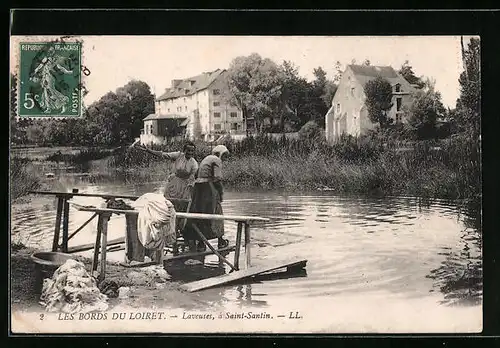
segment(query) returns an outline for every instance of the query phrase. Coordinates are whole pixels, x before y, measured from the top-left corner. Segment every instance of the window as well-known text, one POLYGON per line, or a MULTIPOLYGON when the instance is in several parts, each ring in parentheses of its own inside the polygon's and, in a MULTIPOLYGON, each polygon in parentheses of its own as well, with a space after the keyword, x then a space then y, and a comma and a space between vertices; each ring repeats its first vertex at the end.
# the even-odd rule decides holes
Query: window
POLYGON ((237 112, 230 112, 230 117, 237 117, 237 112))
POLYGON ((170 112, 170 108, 169 109, 168 107, 167 112, 170 112))
POLYGON ((222 115, 221 114, 220 112, 214 112, 214 117, 218 118, 222 115))
POLYGON ((238 128, 238 123, 231 123, 231 130, 237 130, 238 128))
POLYGON ((220 95, 220 90, 218 89, 214 89, 213 91, 213 95, 220 95))
POLYGON ((188 107, 186 105, 185 107, 185 111, 187 111, 188 107))
POLYGON ((353 88, 355 87, 351 88, 351 96, 355 96, 354 95, 355 88, 353 88))
POLYGON ((341 107, 340 103, 337 103, 337 105, 336 112, 339 113, 340 113, 341 109, 341 107))
POLYGON ((184 103, 186 103, 186 98, 183 98, 184 103))
POLYGON ((396 84, 395 87, 395 92, 401 92, 401 85, 400 84, 396 84))
POLYGON ((402 115, 399 113, 397 113, 396 116, 396 123, 400 123, 402 120, 402 115))
POLYGON ((216 101, 213 103, 214 108, 215 107, 220 106, 220 102, 216 101))
POLYGON ((215 125, 214 123, 214 130, 221 130, 221 124, 216 123, 215 125))
POLYGON ((401 111, 402 103, 402 98, 397 98, 396 101, 396 111, 399 111, 397 112, 401 111))

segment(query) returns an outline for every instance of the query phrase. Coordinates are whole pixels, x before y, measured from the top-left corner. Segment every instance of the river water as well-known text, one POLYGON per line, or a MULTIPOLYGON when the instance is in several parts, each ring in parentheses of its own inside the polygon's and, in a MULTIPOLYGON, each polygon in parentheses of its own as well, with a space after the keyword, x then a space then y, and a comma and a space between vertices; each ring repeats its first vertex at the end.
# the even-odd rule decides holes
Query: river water
MULTIPOLYGON (((270 218, 270 222, 255 224, 252 228, 252 264, 260 265, 298 257, 308 260, 305 272, 293 278, 261 280, 256 282, 209 289, 196 294, 209 305, 268 310, 280 306, 314 313, 324 311, 338 313, 336 322, 323 327, 326 331, 333 326, 342 331, 362 331, 368 328, 379 329, 425 331, 476 331, 481 329, 482 301, 481 231, 479 217, 464 212, 455 202, 435 201, 431 202, 409 197, 375 198, 341 197, 322 192, 311 194, 285 194, 277 192, 235 192, 227 191, 223 205, 225 214, 254 215, 270 218), (359 327, 348 321, 357 323, 366 322, 359 327), (379 328, 376 323, 385 323, 379 328)), ((40 208, 30 207, 18 208, 11 218, 13 240, 21 240, 30 246, 50 250, 55 215, 55 202, 40 208)), ((72 185, 85 193, 141 194, 161 190, 161 183, 135 185, 115 183, 92 184, 81 181, 72 185)), ((90 224, 70 241, 70 246, 94 242, 96 223, 90 224)), ((109 239, 124 235, 125 225, 123 216, 112 216, 109 230, 109 239)), ((70 233, 91 215, 71 209, 70 233)), ((228 272, 213 256, 205 258, 205 266, 223 273, 228 272)), ((74 202, 95 205, 103 202, 98 198, 76 197, 74 202)), ((236 225, 226 221, 226 235, 234 244, 236 225)), ((188 272, 172 273, 174 277, 182 278, 188 272)), ((310 325, 314 327, 322 326, 316 318, 310 325)))

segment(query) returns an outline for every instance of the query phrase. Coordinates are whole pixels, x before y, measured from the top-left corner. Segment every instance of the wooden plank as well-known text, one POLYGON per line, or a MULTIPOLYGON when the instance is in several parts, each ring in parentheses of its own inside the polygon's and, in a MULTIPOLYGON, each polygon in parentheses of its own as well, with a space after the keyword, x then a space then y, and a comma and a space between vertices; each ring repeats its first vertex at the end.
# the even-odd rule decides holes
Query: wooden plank
MULTIPOLYGON (((139 198, 139 196, 133 195, 127 195, 105 194, 82 193, 59 192, 57 191, 30 191, 31 194, 49 195, 66 196, 74 196, 93 197, 97 197, 107 199, 115 198, 122 199, 126 199, 135 200, 139 198)), ((191 200, 185 199, 179 199, 175 198, 175 200, 184 202, 188 202, 191 200)), ((174 200, 173 197, 172 200, 174 200)))
MULTIPOLYGON (((261 217, 251 216, 224 215, 214 214, 188 213, 180 212, 176 212, 176 217, 181 218, 195 219, 208 220, 225 220, 240 221, 244 222, 259 221, 263 221, 267 222, 271 219, 261 217)), ((124 214, 129 214, 131 215, 138 214, 138 210, 130 210, 112 209, 106 208, 88 207, 73 203, 72 203, 78 211, 98 212, 99 213, 104 212, 124 214)))
POLYGON ((62 219, 63 217, 62 236, 62 242, 61 249, 64 254, 68 251, 68 243, 69 237, 68 239, 69 229, 69 204, 67 200, 65 198, 63 206, 63 214, 62 219))
POLYGON ((99 275, 99 280, 101 281, 105 279, 106 264, 107 248, 107 235, 108 225, 109 215, 104 214, 100 214, 99 219, 103 221, 101 225, 102 231, 102 236, 101 255, 100 266, 101 269, 99 275))
POLYGON ((97 271, 98 264, 98 260, 100 249, 102 225, 102 220, 99 216, 98 223, 96 237, 95 243, 93 247, 94 249, 93 259, 92 266, 92 276, 94 276, 94 272, 97 271))
POLYGON ((95 213, 86 221, 76 230, 70 235, 68 237, 68 241, 72 238, 86 226, 99 214, 95 213))
POLYGON ((298 259, 291 261, 285 261, 274 264, 275 265, 254 266, 247 269, 226 274, 218 277, 210 278, 186 284, 182 285, 180 288, 189 292, 193 292, 229 283, 234 281, 243 279, 251 277, 255 275, 265 273, 283 268, 294 267, 302 264, 304 268, 308 260, 298 259))
POLYGON ((239 262, 241 246, 242 228, 243 228, 242 224, 244 224, 242 222, 238 222, 237 229, 236 244, 236 248, 234 256, 234 265, 237 270, 239 270, 239 262))
MULTIPOLYGON (((68 249, 68 253, 73 253, 85 251, 93 249, 95 244, 94 243, 90 243, 88 244, 83 244, 78 246, 70 247, 68 249)), ((110 246, 125 243, 125 237, 121 237, 108 241, 107 245, 110 246)))
POLYGON ((220 261, 226 263, 231 269, 236 271, 237 270, 234 266, 234 265, 230 263, 227 259, 218 252, 210 243, 199 229, 197 225, 193 223, 191 226, 195 230, 198 235, 199 238, 203 241, 205 245, 209 247, 209 248, 214 254, 218 256, 220 261))
POLYGON ((246 262, 245 265, 247 269, 251 267, 251 245, 250 226, 246 222, 244 225, 245 234, 244 232, 245 242, 244 244, 245 248, 245 257, 246 262))
POLYGON ((61 225, 62 212, 63 208, 63 203, 64 199, 60 197, 58 197, 57 205, 56 218, 54 234, 53 242, 52 251, 55 252, 58 250, 59 242, 59 237, 61 225))
POLYGON ((150 261, 146 262, 136 262, 132 264, 124 262, 119 263, 122 267, 129 268, 136 268, 147 267, 152 265, 156 265, 159 264, 155 261, 150 261))
MULTIPOLYGON (((203 256, 211 255, 215 254, 210 250, 206 250, 208 251, 198 252, 191 252, 177 255, 164 258, 164 262, 169 261, 179 260, 182 259, 198 257, 203 256)), ((229 246, 224 248, 216 249, 221 254, 226 252, 230 252, 236 249, 235 245, 231 246, 229 246)))

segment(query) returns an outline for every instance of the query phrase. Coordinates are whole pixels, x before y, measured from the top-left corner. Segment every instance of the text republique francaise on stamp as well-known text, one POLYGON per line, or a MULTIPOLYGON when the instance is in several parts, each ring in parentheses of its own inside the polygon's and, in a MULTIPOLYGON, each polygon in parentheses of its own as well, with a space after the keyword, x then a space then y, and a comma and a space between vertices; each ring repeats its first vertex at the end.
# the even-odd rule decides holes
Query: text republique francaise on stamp
POLYGON ((81 42, 33 42, 20 44, 20 52, 18 100, 18 117, 79 117, 82 113, 82 105, 81 82, 82 66, 81 61, 82 51, 81 42))

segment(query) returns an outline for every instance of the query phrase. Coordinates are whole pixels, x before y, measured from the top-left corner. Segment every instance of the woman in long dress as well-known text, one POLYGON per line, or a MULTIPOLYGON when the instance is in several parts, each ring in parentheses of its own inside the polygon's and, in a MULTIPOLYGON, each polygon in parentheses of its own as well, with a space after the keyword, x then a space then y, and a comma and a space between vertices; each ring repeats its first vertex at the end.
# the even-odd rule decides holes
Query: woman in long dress
MULTIPOLYGON (((173 162, 173 169, 171 174, 166 179, 166 184, 164 190, 164 196, 168 199, 174 199, 173 203, 176 211, 181 211, 185 212, 188 208, 188 202, 191 198, 192 191, 198 169, 198 164, 194 157, 195 149, 195 143, 189 142, 185 144, 182 152, 166 152, 153 150, 133 145, 137 148, 173 162), (175 199, 179 199, 182 201, 175 201, 175 199)), ((184 221, 179 221, 180 229, 182 229, 185 223, 184 221)))
MULTIPOLYGON (((229 153, 228 149, 222 145, 218 145, 212 150, 212 154, 207 156, 201 161, 193 190, 191 205, 189 211, 190 213, 223 214, 223 212, 221 204, 223 200, 222 171, 222 161, 229 153)), ((185 239, 192 240, 197 240, 197 250, 202 251, 206 250, 206 246, 196 232, 194 224, 208 240, 218 238, 218 249, 228 246, 229 242, 223 238, 224 232, 224 220, 198 220, 192 219, 187 225, 183 232, 185 239)))

